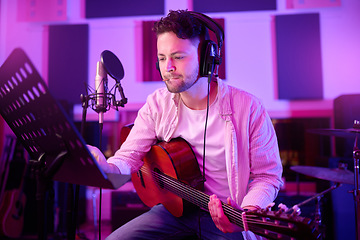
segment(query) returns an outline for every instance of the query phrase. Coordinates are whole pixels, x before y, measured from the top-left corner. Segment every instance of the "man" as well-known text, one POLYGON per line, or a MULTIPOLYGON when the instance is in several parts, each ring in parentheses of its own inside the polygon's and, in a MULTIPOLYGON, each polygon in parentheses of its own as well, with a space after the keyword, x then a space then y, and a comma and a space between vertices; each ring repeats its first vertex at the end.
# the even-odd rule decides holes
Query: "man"
POLYGON ((251 94, 227 85, 219 79, 212 77, 208 87, 208 78, 199 76, 199 63, 202 46, 205 42, 206 28, 204 23, 188 11, 170 11, 167 17, 161 19, 153 25, 157 36, 158 66, 166 88, 159 89, 149 96, 144 106, 140 109, 129 136, 114 156, 106 160, 97 149, 91 148, 92 153, 106 172, 128 174, 137 172, 142 165, 144 156, 157 141, 169 141, 174 138, 181 137, 191 145, 201 169, 205 168, 204 192, 211 196, 208 205, 209 212, 199 209, 195 211, 186 209, 181 217, 175 217, 160 204, 113 232, 107 239, 184 239, 188 236, 196 236, 205 239, 243 239, 241 228, 230 222, 223 212, 220 200, 238 208, 253 210, 264 208, 274 200, 282 183, 281 179, 282 169, 276 137, 271 121, 260 101, 251 94), (203 161, 205 124, 206 119, 208 124, 206 130, 205 158, 203 161), (208 105, 210 109, 206 115, 208 105))

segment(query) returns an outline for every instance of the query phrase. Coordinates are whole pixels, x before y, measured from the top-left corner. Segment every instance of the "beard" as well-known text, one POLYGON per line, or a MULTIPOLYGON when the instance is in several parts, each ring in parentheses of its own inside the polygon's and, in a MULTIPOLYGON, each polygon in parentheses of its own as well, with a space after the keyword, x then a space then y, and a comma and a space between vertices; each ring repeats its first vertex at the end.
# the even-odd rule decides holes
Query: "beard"
POLYGON ((169 73, 165 75, 165 79, 169 79, 165 81, 166 86, 169 92, 174 93, 180 93, 187 90, 193 86, 197 81, 199 78, 198 71, 199 73, 199 68, 198 66, 190 73, 185 75, 179 74, 174 73, 176 74, 169 73))

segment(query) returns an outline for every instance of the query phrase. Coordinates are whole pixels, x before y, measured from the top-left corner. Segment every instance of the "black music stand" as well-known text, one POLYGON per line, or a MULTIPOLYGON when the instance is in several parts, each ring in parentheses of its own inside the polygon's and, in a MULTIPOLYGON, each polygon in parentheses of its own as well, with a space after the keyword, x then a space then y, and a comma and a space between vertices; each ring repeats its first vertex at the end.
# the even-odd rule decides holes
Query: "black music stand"
POLYGON ((46 239, 45 229, 43 229, 45 224, 44 218, 45 214, 44 203, 45 195, 48 185, 52 180, 74 184, 112 189, 117 189, 130 179, 130 175, 112 174, 106 174, 100 167, 87 148, 85 142, 58 102, 54 99, 45 83, 30 60, 22 49, 18 48, 13 51, 0 68, 0 113, 4 119, 28 152, 32 160, 31 168, 35 171, 37 180, 37 191, 36 198, 38 206, 38 213, 39 239, 46 239))

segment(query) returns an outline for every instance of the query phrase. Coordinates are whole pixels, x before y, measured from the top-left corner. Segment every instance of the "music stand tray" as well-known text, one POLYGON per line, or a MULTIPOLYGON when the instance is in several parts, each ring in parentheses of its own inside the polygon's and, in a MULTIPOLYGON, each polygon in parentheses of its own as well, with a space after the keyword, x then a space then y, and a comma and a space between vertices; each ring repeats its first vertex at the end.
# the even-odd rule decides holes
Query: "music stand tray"
POLYGON ((47 87, 45 83, 30 60, 22 49, 16 48, 6 60, 0 68, 0 112, 2 116, 17 137, 21 142, 29 154, 32 159, 42 163, 45 167, 44 174, 52 180, 74 184, 112 189, 116 189, 123 185, 130 179, 130 175, 112 174, 108 174, 104 172, 89 151, 84 140, 73 124, 69 119, 62 107, 54 98, 47 87))

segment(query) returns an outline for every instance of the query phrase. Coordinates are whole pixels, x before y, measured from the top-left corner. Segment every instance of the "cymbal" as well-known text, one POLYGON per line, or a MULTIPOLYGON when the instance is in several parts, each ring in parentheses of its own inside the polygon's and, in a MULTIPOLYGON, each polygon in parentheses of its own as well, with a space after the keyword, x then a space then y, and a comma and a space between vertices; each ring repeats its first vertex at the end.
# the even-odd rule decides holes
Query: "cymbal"
POLYGON ((347 184, 354 184, 354 173, 346 169, 334 168, 333 169, 320 167, 306 166, 294 166, 290 167, 290 169, 296 172, 313 177, 324 180, 347 184))
POLYGON ((331 136, 347 138, 353 138, 357 135, 355 134, 360 134, 360 129, 352 128, 348 128, 350 129, 312 129, 308 130, 308 132, 316 134, 331 136))

